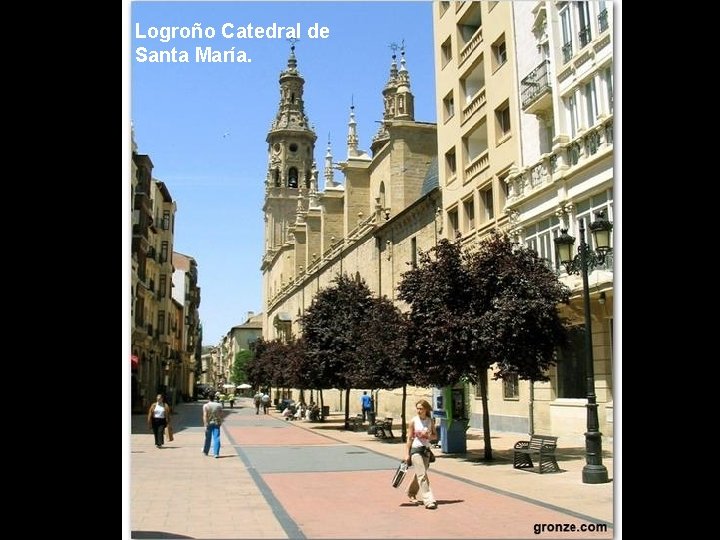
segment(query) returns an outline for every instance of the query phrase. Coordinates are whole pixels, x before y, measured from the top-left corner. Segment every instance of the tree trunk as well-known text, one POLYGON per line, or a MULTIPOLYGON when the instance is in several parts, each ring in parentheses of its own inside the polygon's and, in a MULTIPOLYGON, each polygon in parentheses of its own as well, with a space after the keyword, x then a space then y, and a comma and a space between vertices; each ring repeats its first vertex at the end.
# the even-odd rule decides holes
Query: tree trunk
POLYGON ((349 401, 350 389, 348 388, 349 389, 345 389, 345 430, 349 430, 350 429, 349 422, 349 401))
POLYGON ((403 387, 402 401, 401 418, 401 439, 403 443, 407 442, 407 432, 406 411, 407 389, 407 384, 404 384, 403 387))
POLYGON ((484 459, 490 462, 493 458, 492 455, 491 438, 489 416, 487 391, 488 389, 487 376, 487 372, 480 374, 479 380, 480 384, 483 415, 483 426, 484 448, 484 459))
MULTIPOLYGON (((320 389, 318 390, 318 394, 320 405, 320 415, 322 415, 323 410, 324 406, 323 399, 323 394, 322 389, 320 389)), ((321 416, 323 422, 325 420, 324 416, 321 416)))

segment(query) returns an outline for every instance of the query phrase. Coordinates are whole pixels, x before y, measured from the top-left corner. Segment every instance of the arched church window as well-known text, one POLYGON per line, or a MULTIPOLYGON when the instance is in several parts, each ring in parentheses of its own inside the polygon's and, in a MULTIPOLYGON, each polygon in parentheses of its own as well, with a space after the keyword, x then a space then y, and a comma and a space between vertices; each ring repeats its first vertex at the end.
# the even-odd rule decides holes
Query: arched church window
POLYGON ((385 187, 384 182, 381 182, 379 190, 379 197, 380 201, 379 202, 382 209, 383 209, 387 208, 386 201, 385 187))
POLYGON ((291 95, 291 103, 295 104, 295 94, 294 91, 291 95))
POLYGON ((311 173, 308 169, 305 174, 305 188, 308 189, 310 188, 311 182, 311 173))
POLYGON ((274 186, 276 187, 280 187, 280 172, 278 168, 277 168, 273 170, 273 174, 274 186))
POLYGON ((297 188, 298 186, 298 172, 297 168, 293 167, 291 167, 288 172, 288 187, 293 188, 297 188))

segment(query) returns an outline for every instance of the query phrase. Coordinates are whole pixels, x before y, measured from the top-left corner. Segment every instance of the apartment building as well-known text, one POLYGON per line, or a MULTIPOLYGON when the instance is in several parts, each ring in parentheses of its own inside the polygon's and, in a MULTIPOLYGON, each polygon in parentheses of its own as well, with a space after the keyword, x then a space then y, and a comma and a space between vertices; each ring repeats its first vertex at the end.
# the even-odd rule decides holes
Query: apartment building
MULTIPOLYGON (((433 7, 438 127, 439 178, 446 238, 458 238, 470 248, 494 229, 505 230, 546 258, 573 290, 572 304, 564 313, 574 324, 569 349, 562 351, 548 383, 531 384, 515 379, 489 383, 490 423, 493 429, 522 432, 547 432, 580 440, 585 429, 585 373, 582 354, 582 299, 579 278, 567 274, 556 260, 553 240, 563 227, 577 237, 578 219, 589 219, 594 211, 605 210, 608 220, 613 221, 612 92, 612 14, 605 2, 439 2, 433 7)), ((612 435, 612 257, 602 266, 594 269, 591 275, 596 392, 600 406, 601 431, 612 435)), ((482 426, 482 412, 477 388, 471 388, 472 426, 482 426)))

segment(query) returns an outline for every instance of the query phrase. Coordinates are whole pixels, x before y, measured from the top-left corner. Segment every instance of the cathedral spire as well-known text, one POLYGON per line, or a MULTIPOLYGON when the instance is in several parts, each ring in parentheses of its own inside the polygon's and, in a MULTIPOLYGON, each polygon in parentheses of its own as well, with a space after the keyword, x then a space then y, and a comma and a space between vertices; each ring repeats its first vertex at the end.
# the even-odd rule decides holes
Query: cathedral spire
POLYGON ((401 50, 401 67, 398 74, 395 99, 396 103, 395 110, 395 118, 405 120, 414 120, 414 97, 410 88, 410 79, 406 64, 404 44, 401 50))
POLYGON ((326 150, 324 170, 325 188, 335 187, 333 165, 333 158, 331 150, 331 143, 328 135, 327 152, 326 150))
POLYGON ((358 147, 357 124, 355 119, 354 108, 354 104, 351 98, 350 117, 348 124, 347 149, 348 157, 354 157, 359 155, 358 147))

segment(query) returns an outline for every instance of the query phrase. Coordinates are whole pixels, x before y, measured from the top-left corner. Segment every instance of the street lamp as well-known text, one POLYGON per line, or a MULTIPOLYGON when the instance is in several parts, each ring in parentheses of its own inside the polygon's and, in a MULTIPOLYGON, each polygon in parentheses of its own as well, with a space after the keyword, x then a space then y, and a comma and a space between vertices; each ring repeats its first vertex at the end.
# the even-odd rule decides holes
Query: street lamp
POLYGON ((580 243, 575 256, 573 252, 575 238, 567 234, 567 229, 561 229, 561 235, 554 240, 556 247, 558 259, 565 267, 569 274, 581 274, 583 287, 584 318, 585 328, 585 348, 587 395, 587 430, 585 434, 586 446, 586 463, 582 472, 582 483, 596 484, 609 482, 607 469, 602 463, 602 435, 599 431, 598 408, 595 390, 592 337, 588 275, 588 270, 604 262, 607 253, 611 251, 610 242, 610 235, 613 225, 604 218, 604 211, 596 212, 596 220, 589 225, 596 248, 594 253, 585 240, 585 219, 580 219, 580 243))

